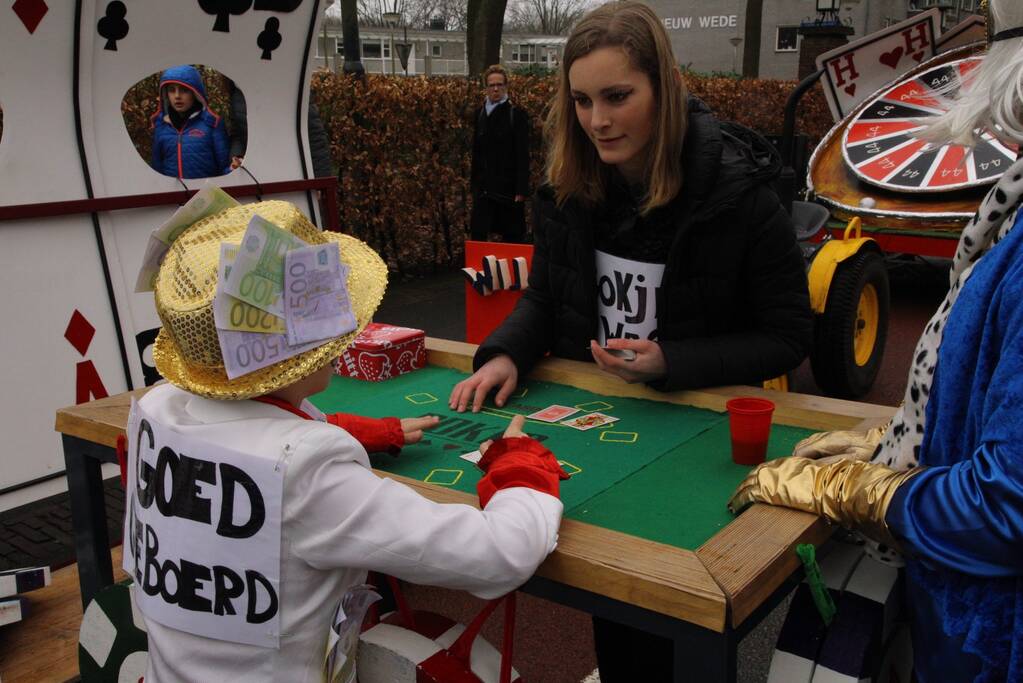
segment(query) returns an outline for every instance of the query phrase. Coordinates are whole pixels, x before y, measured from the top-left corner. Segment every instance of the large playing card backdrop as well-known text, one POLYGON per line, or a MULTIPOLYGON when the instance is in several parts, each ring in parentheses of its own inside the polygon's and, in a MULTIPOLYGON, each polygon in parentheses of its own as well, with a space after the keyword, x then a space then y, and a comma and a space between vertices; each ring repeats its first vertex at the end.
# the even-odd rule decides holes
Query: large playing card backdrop
MULTIPOLYGON (((0 142, 0 205, 149 194, 201 188, 207 183, 226 186, 304 179, 312 176, 307 137, 309 55, 322 13, 321 0, 89 0, 67 1, 19 0, 0 9, 0 101, 4 114, 3 138, 0 142), (245 168, 220 177, 180 180, 157 173, 136 152, 120 111, 126 91, 144 78, 178 64, 202 64, 232 79, 246 98, 248 135, 245 168)), ((40 220, 0 222, 8 294, 1 305, 7 328, 0 346, 6 358, 7 395, 0 423, 6 438, 0 457, 0 491, 64 469, 53 427, 54 410, 75 402, 153 383, 158 377, 152 365, 151 348, 159 324, 150 293, 134 294, 135 280, 149 234, 178 207, 173 205, 40 220)), ((307 193, 274 196, 294 202, 318 223, 318 208, 307 193)))

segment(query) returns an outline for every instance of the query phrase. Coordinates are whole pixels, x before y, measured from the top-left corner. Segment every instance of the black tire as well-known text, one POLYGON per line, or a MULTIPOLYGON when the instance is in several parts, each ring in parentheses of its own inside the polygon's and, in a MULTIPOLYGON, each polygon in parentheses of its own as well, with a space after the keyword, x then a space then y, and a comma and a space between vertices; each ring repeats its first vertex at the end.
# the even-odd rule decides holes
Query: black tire
POLYGON ((811 366, 816 383, 829 396, 854 399, 862 397, 870 390, 880 368, 887 336, 889 313, 889 282, 883 256, 872 249, 866 249, 838 264, 828 292, 824 313, 816 317, 814 347, 811 353, 811 366), (872 321, 860 319, 861 305, 869 312, 876 309, 876 331, 871 345, 868 327, 872 321), (858 342, 857 331, 863 336, 858 342))

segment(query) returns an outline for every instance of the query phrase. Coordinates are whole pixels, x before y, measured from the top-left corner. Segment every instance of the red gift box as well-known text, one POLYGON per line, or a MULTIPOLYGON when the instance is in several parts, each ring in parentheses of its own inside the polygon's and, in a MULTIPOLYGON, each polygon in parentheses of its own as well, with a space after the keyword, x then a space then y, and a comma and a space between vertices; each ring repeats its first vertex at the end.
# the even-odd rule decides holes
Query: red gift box
POLYGON ((407 373, 426 365, 425 333, 421 330, 376 323, 370 323, 355 339, 352 345, 342 353, 337 374, 367 381, 381 381, 407 373))

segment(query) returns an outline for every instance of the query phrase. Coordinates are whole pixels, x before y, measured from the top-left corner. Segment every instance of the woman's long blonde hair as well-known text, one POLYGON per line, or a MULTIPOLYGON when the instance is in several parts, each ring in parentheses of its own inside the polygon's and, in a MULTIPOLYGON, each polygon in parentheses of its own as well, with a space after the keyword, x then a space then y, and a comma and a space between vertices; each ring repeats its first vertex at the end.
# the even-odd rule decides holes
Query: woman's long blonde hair
POLYGON ((545 123, 545 133, 548 142, 547 181, 553 187, 559 206, 571 198, 593 206, 604 199, 610 167, 602 162, 594 146, 578 122, 568 74, 573 62, 597 49, 605 47, 621 47, 629 57, 632 66, 648 75, 654 90, 656 105, 656 121, 647 158, 647 193, 640 211, 644 213, 668 203, 678 194, 683 182, 681 156, 687 121, 686 107, 687 91, 675 62, 669 39, 659 19, 651 9, 641 2, 627 0, 605 4, 584 16, 573 29, 566 42, 556 94, 545 123))
MULTIPOLYGON (((987 129, 1003 141, 1018 144, 1023 143, 1023 37, 993 42, 980 66, 973 71, 957 96, 954 106, 925 129, 919 137, 938 143, 953 142, 969 146, 976 145, 978 138, 975 131, 987 129)), ((989 34, 1023 26, 1023 0, 989 0, 989 34)), ((962 84, 952 83, 947 90, 954 91, 962 84)))

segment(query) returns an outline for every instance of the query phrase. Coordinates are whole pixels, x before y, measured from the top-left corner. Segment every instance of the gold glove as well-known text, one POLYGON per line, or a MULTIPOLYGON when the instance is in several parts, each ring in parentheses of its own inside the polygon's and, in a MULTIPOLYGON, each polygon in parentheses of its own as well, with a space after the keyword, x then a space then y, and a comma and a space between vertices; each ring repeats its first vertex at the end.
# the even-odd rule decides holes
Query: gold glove
POLYGON ((752 503, 760 502, 792 508, 823 516, 840 525, 857 529, 869 538, 899 549, 887 527, 885 517, 890 502, 897 488, 923 469, 918 467, 901 473, 882 465, 852 460, 841 460, 827 465, 808 458, 790 457, 767 462, 754 469, 739 486, 727 505, 734 515, 752 503))
POLYGON ((829 463, 841 459, 867 461, 871 459, 887 428, 886 425, 870 429, 865 432, 857 431, 836 431, 815 433, 796 444, 793 450, 793 456, 815 459, 828 458, 829 463))

